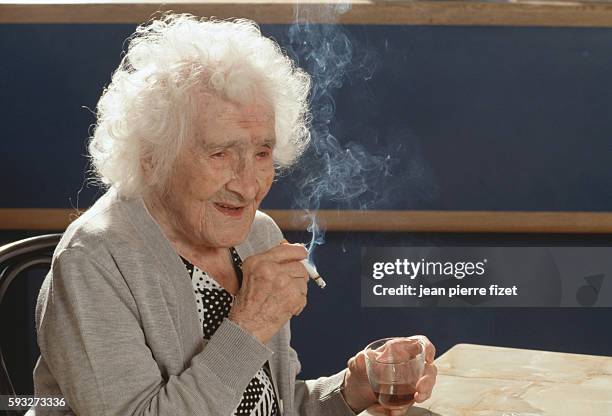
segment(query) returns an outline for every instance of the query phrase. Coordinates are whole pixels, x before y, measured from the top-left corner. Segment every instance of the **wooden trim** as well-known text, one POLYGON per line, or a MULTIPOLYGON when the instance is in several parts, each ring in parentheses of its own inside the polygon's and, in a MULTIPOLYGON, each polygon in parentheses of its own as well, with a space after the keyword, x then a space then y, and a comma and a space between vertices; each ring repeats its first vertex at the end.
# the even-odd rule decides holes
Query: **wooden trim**
MULTIPOLYGON (((308 16, 308 21, 312 23, 370 24, 389 25, 450 25, 592 27, 612 27, 612 4, 601 1, 555 1, 545 0, 537 1, 521 0, 509 2, 463 1, 406 1, 349 0, 341 2, 334 0, 299 0, 299 12, 301 18, 308 16), (323 11, 321 5, 350 4, 350 10, 337 16, 323 11)), ((157 2, 143 0, 105 1, 29 1, 14 1, 0 0, 0 23, 140 23, 147 20, 158 11, 188 12, 201 16, 215 16, 219 18, 240 17, 250 18, 262 24, 285 24, 295 22, 295 6, 298 0, 236 0, 231 2, 196 0, 187 1, 173 0, 157 2)))
MULTIPOLYGON (((597 233, 612 233, 612 212, 527 212, 505 211, 346 211, 322 210, 318 212, 318 221, 328 231, 402 232, 482 233, 597 233)), ((0 209, 0 229, 9 230, 62 230, 79 215, 77 211, 69 209, 27 209, 0 209)), ((305 230, 308 223, 302 210, 266 210, 285 231, 305 230)))
MULTIPOLYGON (((406 232, 484 233, 612 233, 612 213, 586 212, 527 212, 505 211, 320 211, 318 217, 323 227, 328 231, 406 232)), ((278 210, 267 211, 284 230, 303 230, 308 222, 301 220, 303 213, 299 211, 278 210)))
POLYGON ((47 230, 60 231, 65 229, 72 221, 78 217, 77 211, 69 209, 48 209, 26 208, 4 208, 0 210, 0 230, 47 230))

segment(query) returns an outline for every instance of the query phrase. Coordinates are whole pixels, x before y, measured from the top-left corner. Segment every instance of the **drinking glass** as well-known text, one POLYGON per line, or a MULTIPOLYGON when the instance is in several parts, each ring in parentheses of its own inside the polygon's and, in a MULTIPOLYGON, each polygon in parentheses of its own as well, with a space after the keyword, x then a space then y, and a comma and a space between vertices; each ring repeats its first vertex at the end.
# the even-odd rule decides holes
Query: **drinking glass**
POLYGON ((371 386, 379 402, 384 408, 392 410, 407 410, 414 402, 414 395, 416 391, 416 383, 422 377, 424 370, 424 342, 418 338, 387 338, 371 342, 365 349, 367 375, 371 386))

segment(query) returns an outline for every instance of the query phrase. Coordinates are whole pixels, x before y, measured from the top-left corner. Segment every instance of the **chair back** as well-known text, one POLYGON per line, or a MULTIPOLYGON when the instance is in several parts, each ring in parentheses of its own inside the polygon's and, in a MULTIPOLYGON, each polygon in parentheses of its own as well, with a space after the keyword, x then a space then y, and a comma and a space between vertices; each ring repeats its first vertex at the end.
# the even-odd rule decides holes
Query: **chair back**
MULTIPOLYGON (((53 253, 61 237, 61 234, 48 234, 24 239, 0 246, 0 309, 2 306, 11 283, 21 276, 27 275, 27 271, 32 268, 49 267, 51 263, 53 253)), ((0 348, 0 395, 15 395, 15 391, 8 371, 6 367, 1 345, 0 348)))

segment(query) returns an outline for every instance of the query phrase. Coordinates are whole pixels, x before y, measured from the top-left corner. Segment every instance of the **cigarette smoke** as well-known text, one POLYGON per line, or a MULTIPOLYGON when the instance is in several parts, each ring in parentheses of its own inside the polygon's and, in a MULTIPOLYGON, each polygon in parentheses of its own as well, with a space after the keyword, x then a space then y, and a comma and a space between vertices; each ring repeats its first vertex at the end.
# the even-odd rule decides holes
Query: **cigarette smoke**
MULTIPOLYGON (((294 23, 289 27, 287 53, 313 77, 310 104, 312 114, 311 131, 312 140, 310 146, 288 178, 293 190, 293 209, 304 210, 310 224, 308 230, 312 235, 309 247, 309 258, 312 263, 316 246, 325 243, 325 233, 317 219, 317 212, 320 208, 355 209, 363 210, 379 206, 389 197, 392 188, 388 180, 400 159, 404 164, 415 162, 414 157, 402 157, 408 151, 412 151, 409 143, 393 140, 394 148, 382 146, 375 154, 369 151, 360 143, 338 138, 332 133, 333 121, 336 111, 335 96, 347 79, 369 81, 373 77, 381 60, 376 51, 366 45, 358 44, 342 26, 335 23, 341 15, 349 11, 351 6, 347 4, 328 4, 301 9, 296 4, 294 23), (315 19, 319 21, 332 22, 324 24, 310 23, 315 19)), ((411 175, 421 176, 421 163, 408 167, 411 175)), ((361 143, 377 142, 378 137, 359 137, 361 143)))
MULTIPOLYGON (((338 24, 311 24, 311 12, 331 23, 337 21, 337 17, 351 9, 349 4, 324 5, 300 11, 299 4, 295 6, 295 23, 290 26, 288 52, 312 77, 312 87, 310 105, 312 114, 311 133, 311 145, 293 171, 290 180, 294 186, 294 208, 304 209, 310 224, 308 230, 312 236, 308 249, 309 258, 312 262, 315 247, 324 243, 325 234, 317 221, 317 213, 323 201, 335 202, 347 208, 354 208, 354 202, 373 188, 373 184, 379 177, 389 175, 389 155, 372 155, 360 144, 352 142, 342 144, 331 131, 331 124, 335 114, 334 94, 344 83, 348 75, 370 79, 375 71, 377 62, 375 54, 364 50, 361 56, 356 56, 348 33, 338 24)), ((366 209, 368 204, 362 200, 359 208, 366 209)))

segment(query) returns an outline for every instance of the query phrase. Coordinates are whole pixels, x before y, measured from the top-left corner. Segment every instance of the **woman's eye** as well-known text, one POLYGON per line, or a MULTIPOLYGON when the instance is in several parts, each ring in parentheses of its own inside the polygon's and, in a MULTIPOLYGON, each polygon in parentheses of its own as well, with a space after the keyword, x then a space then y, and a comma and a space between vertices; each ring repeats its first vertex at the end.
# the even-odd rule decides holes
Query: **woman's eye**
POLYGON ((267 158, 271 156, 272 154, 272 149, 271 147, 266 145, 267 146, 262 146, 261 150, 257 153, 257 157, 260 158, 267 158))

